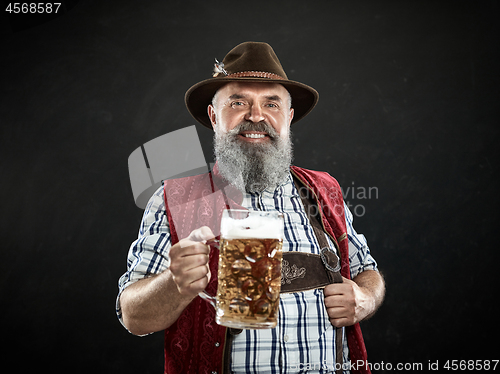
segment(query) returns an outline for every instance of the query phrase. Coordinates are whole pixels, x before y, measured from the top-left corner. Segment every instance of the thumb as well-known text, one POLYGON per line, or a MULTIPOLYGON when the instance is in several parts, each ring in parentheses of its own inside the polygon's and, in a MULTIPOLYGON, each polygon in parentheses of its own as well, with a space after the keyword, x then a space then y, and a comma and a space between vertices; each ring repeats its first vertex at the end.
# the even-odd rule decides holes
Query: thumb
POLYGON ((193 241, 200 242, 204 242, 210 239, 214 238, 214 234, 210 228, 206 226, 202 226, 202 227, 192 231, 189 236, 188 239, 193 241))

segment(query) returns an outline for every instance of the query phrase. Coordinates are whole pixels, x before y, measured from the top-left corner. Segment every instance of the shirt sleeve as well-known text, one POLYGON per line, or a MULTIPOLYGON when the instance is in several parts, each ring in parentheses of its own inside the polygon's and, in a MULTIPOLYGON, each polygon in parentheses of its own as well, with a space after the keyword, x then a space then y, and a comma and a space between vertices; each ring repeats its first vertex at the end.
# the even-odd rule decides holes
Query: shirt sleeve
POLYGON ((168 221, 166 214, 163 196, 163 186, 153 194, 146 207, 141 223, 138 237, 131 245, 128 253, 127 262, 127 270, 120 278, 118 283, 119 291, 116 302, 116 312, 119 320, 123 324, 121 307, 120 306, 120 296, 124 289, 137 281, 146 277, 152 274, 159 274, 168 268, 170 263, 169 254, 169 250, 171 246, 171 239, 168 221))
POLYGON ((349 255, 351 279, 353 279, 362 272, 368 270, 378 270, 376 261, 371 255, 365 236, 356 232, 353 226, 353 216, 345 202, 344 205, 349 245, 349 255))

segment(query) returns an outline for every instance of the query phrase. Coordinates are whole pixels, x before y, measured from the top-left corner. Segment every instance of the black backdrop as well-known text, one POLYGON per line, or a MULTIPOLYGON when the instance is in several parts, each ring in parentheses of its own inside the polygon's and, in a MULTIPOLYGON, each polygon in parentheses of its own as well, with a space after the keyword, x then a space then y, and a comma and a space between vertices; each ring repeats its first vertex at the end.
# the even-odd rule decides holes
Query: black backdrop
MULTIPOLYGON (((355 227, 367 237, 371 250, 387 280, 387 299, 376 316, 362 325, 372 363, 444 363, 449 359, 500 359, 491 342, 498 330, 497 252, 498 208, 499 74, 498 1, 260 1, 246 2, 131 0, 65 1, 65 14, 37 25, 31 18, 9 18, 2 8, 0 120, 1 124, 0 173, 2 194, 0 232, 2 267, 0 277, 3 367, 14 362, 17 373, 45 369, 54 372, 160 373, 162 369, 162 333, 140 338, 127 334, 113 312, 119 276, 124 272, 127 249, 136 236, 142 212, 134 205, 126 162, 131 151, 155 137, 196 123, 184 109, 183 94, 190 85, 210 76, 214 57, 221 59, 233 46, 245 40, 267 41, 273 46, 290 78, 312 85, 320 92, 320 103, 306 119, 293 126, 296 165, 328 171, 339 180, 356 214, 355 227)), ((197 126, 207 159, 211 159, 211 131, 197 126)))

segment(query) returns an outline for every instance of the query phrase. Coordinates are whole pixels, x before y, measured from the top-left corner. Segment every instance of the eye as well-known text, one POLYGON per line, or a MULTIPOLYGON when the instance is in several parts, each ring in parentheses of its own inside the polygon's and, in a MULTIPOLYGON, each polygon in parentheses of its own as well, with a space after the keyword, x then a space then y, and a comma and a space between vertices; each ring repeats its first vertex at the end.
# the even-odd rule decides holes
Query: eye
POLYGON ((265 105, 267 106, 267 107, 275 109, 279 108, 279 106, 275 103, 269 103, 265 105))
POLYGON ((241 101, 234 101, 230 103, 230 106, 234 108, 237 107, 241 107, 245 105, 245 102, 241 101))

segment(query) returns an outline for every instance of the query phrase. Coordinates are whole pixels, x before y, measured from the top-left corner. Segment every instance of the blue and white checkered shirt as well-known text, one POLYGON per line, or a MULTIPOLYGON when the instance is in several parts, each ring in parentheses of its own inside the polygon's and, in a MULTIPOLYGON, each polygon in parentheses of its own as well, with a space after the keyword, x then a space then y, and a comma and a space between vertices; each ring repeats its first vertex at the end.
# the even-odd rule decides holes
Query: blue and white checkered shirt
MULTIPOLYGON (((323 289, 286 294, 281 294, 280 300, 278 326, 274 329, 252 330, 245 330, 235 337, 232 348, 232 372, 237 373, 333 373, 335 362, 335 330, 329 321, 324 302, 323 289)), ((162 187, 152 197, 146 208, 140 228, 138 239, 132 243, 127 259, 128 271, 119 279, 119 295, 129 285, 151 273, 155 274, 166 270, 169 265, 169 249, 171 245, 168 221, 166 217, 162 187)), ((318 254, 320 249, 296 188, 290 174, 286 182, 271 191, 266 190, 258 194, 246 194, 241 205, 251 210, 278 211, 284 214, 285 223, 283 251, 298 251, 318 254)), ((377 264, 371 255, 364 236, 356 233, 352 225, 352 214, 344 203, 349 241, 349 252, 351 279, 366 270, 377 270, 377 264)), ((348 348, 344 335, 344 364, 349 361, 348 348)), ((122 321, 118 294, 117 303, 117 316, 122 321)), ((332 249, 336 248, 326 235, 332 249)))

